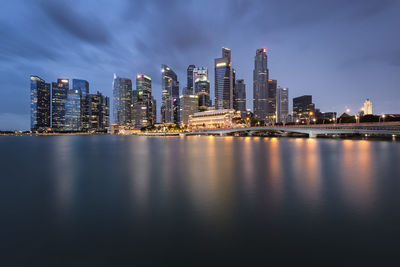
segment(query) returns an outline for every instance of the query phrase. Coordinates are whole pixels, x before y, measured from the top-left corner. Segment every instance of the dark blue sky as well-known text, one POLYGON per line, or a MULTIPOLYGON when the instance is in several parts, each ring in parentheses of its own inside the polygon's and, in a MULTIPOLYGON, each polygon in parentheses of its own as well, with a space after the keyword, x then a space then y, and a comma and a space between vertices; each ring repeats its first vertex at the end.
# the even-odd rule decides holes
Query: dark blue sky
POLYGON ((247 86, 248 108, 252 108, 252 74, 255 49, 263 47, 268 47, 270 77, 278 80, 280 86, 290 88, 290 98, 306 94, 312 94, 317 107, 324 111, 343 112, 347 107, 357 112, 366 98, 373 100, 374 113, 400 113, 400 1, 392 0, 265 0, 259 1, 225 0, 158 0, 112 0, 73 1, 57 0, 30 1, 26 0, 4 0, 0 13, 0 129, 28 129, 30 117, 29 101, 30 75, 38 75, 50 83, 59 77, 80 78, 89 80, 91 92, 100 91, 111 97, 113 73, 133 80, 139 72, 153 77, 153 93, 157 100, 158 111, 161 103, 160 66, 164 62, 176 71, 182 89, 186 84, 186 69, 188 64, 209 67, 212 95, 214 94, 214 79, 213 60, 221 55, 221 46, 232 48, 233 65, 237 72, 237 78, 243 78, 247 86))

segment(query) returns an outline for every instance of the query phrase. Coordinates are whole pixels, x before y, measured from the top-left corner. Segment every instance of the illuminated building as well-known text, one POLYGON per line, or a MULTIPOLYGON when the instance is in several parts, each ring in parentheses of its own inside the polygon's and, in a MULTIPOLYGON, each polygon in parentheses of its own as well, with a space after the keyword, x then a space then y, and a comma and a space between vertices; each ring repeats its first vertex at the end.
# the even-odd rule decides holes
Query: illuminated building
POLYGON ((277 122, 288 122, 289 108, 289 92, 288 88, 283 88, 279 87, 277 90, 277 122))
POLYGON ((90 130, 97 131, 105 131, 109 126, 109 107, 110 103, 109 98, 104 96, 99 92, 96 93, 98 94, 89 94, 88 96, 89 110, 89 126, 90 130))
POLYGON ((277 107, 276 103, 277 101, 277 96, 276 98, 277 92, 277 80, 273 80, 269 79, 268 82, 268 88, 267 107, 267 120, 271 122, 276 120, 277 114, 276 115, 277 107))
POLYGON ((234 109, 241 112, 246 113, 246 86, 243 79, 238 79, 235 84, 234 97, 234 109))
POLYGON ((256 55, 254 60, 253 81, 253 102, 254 116, 256 120, 266 120, 268 108, 268 83, 269 75, 268 64, 268 60, 266 52, 266 48, 256 49, 256 55))
POLYGON ((65 125, 64 130, 69 131, 80 131, 81 129, 81 94, 80 90, 76 89, 72 89, 68 90, 66 102, 65 107, 65 125))
POLYGON ((315 106, 312 102, 312 96, 310 95, 306 95, 294 98, 293 99, 293 119, 302 121, 311 119, 315 113, 315 106))
POLYGON ((177 79, 177 75, 175 73, 171 68, 164 64, 163 63, 161 69, 162 75, 161 79, 162 83, 162 93, 161 116, 161 123, 177 123, 179 122, 178 118, 179 114, 179 83, 177 79))
POLYGON ((84 80, 77 79, 73 79, 72 82, 72 88, 73 90, 77 90, 79 91, 81 95, 81 99, 80 100, 81 106, 80 110, 81 110, 80 126, 81 130, 85 131, 89 129, 89 105, 88 101, 89 89, 89 85, 88 81, 84 80))
POLYGON ((194 94, 198 96, 198 103, 199 111, 204 111, 208 109, 211 105, 210 100, 210 83, 208 75, 208 69, 206 68, 194 68, 193 72, 194 94))
POLYGON ((189 116, 194 114, 194 113, 198 112, 198 105, 199 103, 198 96, 193 94, 189 95, 185 94, 180 96, 180 123, 185 125, 188 124, 189 116))
POLYGON ((50 84, 45 82, 44 80, 37 76, 30 76, 31 87, 30 92, 30 98, 31 120, 31 130, 33 131, 46 129, 50 127, 50 105, 51 107, 50 100, 50 84))
POLYGON ((152 80, 148 75, 139 74, 136 78, 136 90, 133 91, 132 116, 132 122, 135 128, 140 128, 152 125, 155 121, 154 112, 155 107, 152 106, 154 102, 151 93, 152 89, 151 88, 151 84, 152 80))
POLYGON ((213 110, 201 112, 193 113, 195 114, 189 116, 189 120, 188 123, 189 129, 195 130, 195 129, 218 128, 227 128, 232 127, 233 124, 232 119, 238 116, 233 109, 220 109, 218 110, 213 110))
POLYGON ((113 119, 115 124, 122 124, 126 125, 131 123, 131 116, 132 94, 132 81, 129 79, 121 78, 114 74, 113 87, 113 119))
POLYGON ((186 86, 187 94, 190 94, 188 95, 194 94, 194 73, 195 65, 189 65, 187 69, 187 84, 186 86))
POLYGON ((69 80, 67 79, 58 79, 57 82, 53 82, 52 85, 52 121, 51 126, 54 131, 60 131, 64 130, 65 125, 66 103, 69 87, 69 80))
POLYGON ((373 114, 372 109, 372 101, 371 103, 370 99, 366 99, 366 101, 364 103, 363 109, 362 109, 364 113, 364 115, 371 115, 373 114))
POLYGON ((233 109, 233 86, 234 88, 233 79, 233 70, 231 64, 231 50, 227 48, 222 48, 222 58, 216 58, 214 68, 215 66, 215 109, 233 109))

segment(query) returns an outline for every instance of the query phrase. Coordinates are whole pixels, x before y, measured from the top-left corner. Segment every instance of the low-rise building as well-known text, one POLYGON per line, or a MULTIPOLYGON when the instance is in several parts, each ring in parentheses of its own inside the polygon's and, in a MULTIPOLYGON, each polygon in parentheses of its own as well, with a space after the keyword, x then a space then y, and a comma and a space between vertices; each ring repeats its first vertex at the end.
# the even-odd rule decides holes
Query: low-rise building
POLYGON ((232 119, 238 116, 240 117, 240 113, 235 112, 233 109, 220 109, 216 110, 212 110, 201 112, 194 113, 194 114, 189 116, 189 120, 188 123, 189 129, 193 130, 198 129, 221 128, 228 128, 232 127, 234 123, 233 123, 232 119))

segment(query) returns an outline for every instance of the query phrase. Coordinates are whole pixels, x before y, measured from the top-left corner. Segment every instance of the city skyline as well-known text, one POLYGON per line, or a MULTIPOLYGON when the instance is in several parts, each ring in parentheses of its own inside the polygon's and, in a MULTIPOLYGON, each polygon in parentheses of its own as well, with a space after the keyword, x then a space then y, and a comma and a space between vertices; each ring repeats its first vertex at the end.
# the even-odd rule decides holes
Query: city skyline
MULTIPOLYGON (((47 81, 54 81, 60 77, 75 77, 89 80, 94 91, 99 90, 108 96, 112 96, 112 73, 132 79, 139 73, 145 73, 153 79, 153 93, 157 102, 161 104, 160 64, 165 63, 175 70, 181 83, 180 93, 185 83, 188 64, 207 67, 210 71, 211 97, 214 101, 214 87, 213 60, 220 56, 220 47, 229 47, 232 51, 232 63, 238 79, 243 79, 247 85, 247 108, 252 109, 252 76, 254 51, 261 47, 268 47, 270 78, 278 80, 278 85, 290 88, 290 98, 305 95, 313 95, 313 100, 321 110, 343 112, 348 108, 358 112, 368 97, 374 104, 374 113, 398 113, 400 79, 397 74, 400 66, 399 47, 400 40, 393 27, 400 19, 396 16, 399 4, 394 1, 337 2, 325 5, 311 0, 316 17, 296 1, 256 3, 246 3, 242 1, 230 1, 228 8, 219 19, 210 19, 211 16, 202 17, 190 1, 184 6, 181 1, 173 1, 167 6, 161 3, 131 2, 119 1, 112 7, 101 1, 92 12, 83 15, 83 11, 93 7, 87 1, 70 7, 65 1, 31 3, 23 1, 8 4, 0 13, 6 20, 1 29, 6 41, 1 44, 0 66, 2 70, 0 78, 2 84, 0 101, 0 128, 4 130, 11 129, 29 129, 29 98, 27 76, 36 75, 47 81), (187 15, 171 19, 166 25, 160 25, 159 20, 165 19, 162 10, 166 8, 181 13, 187 10, 187 15), (269 15, 277 11, 291 10, 281 15, 282 20, 267 18, 259 27, 257 21, 264 17, 259 13, 268 10, 269 15), (160 15, 154 22, 137 13, 125 14, 126 9, 133 11, 140 3, 144 14, 149 13, 160 15), (133 29, 129 39, 120 39, 119 33, 128 28, 133 29), (227 27, 223 22, 232 15, 237 15, 238 20, 227 27), (41 20, 29 14, 32 9, 43 15, 41 20), (204 31, 210 23, 216 26, 214 31, 204 31), (114 20, 121 13, 125 13, 124 20, 114 20), (79 18, 85 25, 75 23, 73 17, 79 18), (54 17, 57 10, 65 10, 59 17, 54 17), (146 34, 146 29, 153 29, 153 35, 146 34), (376 32, 376 38, 371 39, 371 31, 376 32), (144 28, 133 27, 140 22, 144 28), (16 10, 25 16, 16 16, 16 10), (139 34, 144 34, 143 38, 137 38, 139 34), (165 30, 164 34, 156 34, 165 30)), ((216 13, 225 3, 212 4, 206 0, 204 8, 216 13)))

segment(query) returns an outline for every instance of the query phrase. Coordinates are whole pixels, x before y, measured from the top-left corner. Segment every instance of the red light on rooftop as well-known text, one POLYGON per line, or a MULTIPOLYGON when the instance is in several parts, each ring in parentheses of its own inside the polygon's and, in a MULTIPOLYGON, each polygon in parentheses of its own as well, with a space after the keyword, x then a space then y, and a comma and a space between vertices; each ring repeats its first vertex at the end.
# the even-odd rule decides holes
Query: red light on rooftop
POLYGON ((263 48, 263 52, 266 52, 268 50, 265 48, 263 48))

